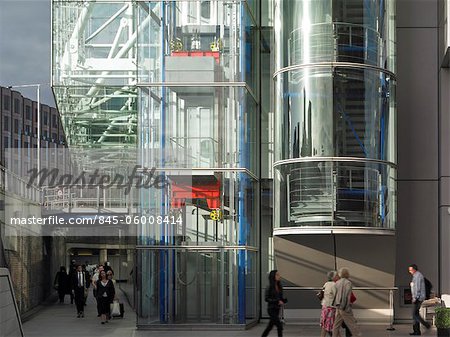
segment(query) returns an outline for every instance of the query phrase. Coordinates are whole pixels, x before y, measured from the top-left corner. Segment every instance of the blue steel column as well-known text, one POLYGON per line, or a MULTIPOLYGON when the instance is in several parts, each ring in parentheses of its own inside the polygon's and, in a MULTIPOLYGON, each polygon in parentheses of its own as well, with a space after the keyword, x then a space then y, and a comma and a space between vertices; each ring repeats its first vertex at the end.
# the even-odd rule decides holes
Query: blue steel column
MULTIPOLYGON (((166 273, 168 267, 167 262, 168 254, 167 250, 163 249, 160 252, 160 279, 159 294, 160 316, 160 322, 167 322, 166 312, 167 290, 168 287, 166 283, 168 282, 166 273)), ((160 146, 161 167, 165 167, 165 161, 164 157, 165 153, 165 112, 166 106, 165 102, 166 98, 166 91, 164 85, 161 88, 161 101, 160 110, 161 115, 160 119, 161 123, 160 141, 161 147, 160 146)), ((161 43, 161 78, 163 83, 165 80, 165 36, 166 4, 164 0, 161 4, 161 37, 160 35, 161 43)), ((161 189, 161 204, 160 209, 162 217, 164 212, 166 207, 166 193, 165 189, 161 189)), ((161 245, 167 245, 167 239, 164 226, 166 225, 162 221, 161 226, 161 245)))
MULTIPOLYGON (((245 277, 246 257, 246 250, 240 249, 238 253, 238 320, 240 325, 245 323, 246 306, 245 287, 246 281, 245 277)), ((240 188, 239 191, 239 218, 238 222, 239 230, 239 246, 245 246, 247 241, 246 234, 248 225, 247 221, 244 196, 245 196, 245 174, 239 172, 238 179, 240 188)), ((245 135, 244 114, 245 105, 242 102, 239 107, 239 162, 242 167, 248 167, 247 161, 248 157, 244 136, 245 135)), ((245 75, 245 17, 244 19, 245 8, 243 2, 240 5, 240 53, 239 57, 240 69, 240 81, 245 81, 245 75)), ((243 90, 241 89, 239 94, 243 96, 243 90)), ((241 101, 245 101, 245 97, 240 97, 241 101)))

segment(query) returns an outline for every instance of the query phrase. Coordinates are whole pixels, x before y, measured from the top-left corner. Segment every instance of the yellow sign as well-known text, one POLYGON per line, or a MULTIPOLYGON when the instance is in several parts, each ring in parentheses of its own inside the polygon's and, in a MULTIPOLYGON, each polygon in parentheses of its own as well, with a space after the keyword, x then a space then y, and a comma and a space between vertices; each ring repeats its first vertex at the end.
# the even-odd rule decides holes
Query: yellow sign
POLYGON ((220 209, 215 209, 210 212, 210 217, 211 219, 216 221, 221 219, 222 217, 222 213, 220 209))

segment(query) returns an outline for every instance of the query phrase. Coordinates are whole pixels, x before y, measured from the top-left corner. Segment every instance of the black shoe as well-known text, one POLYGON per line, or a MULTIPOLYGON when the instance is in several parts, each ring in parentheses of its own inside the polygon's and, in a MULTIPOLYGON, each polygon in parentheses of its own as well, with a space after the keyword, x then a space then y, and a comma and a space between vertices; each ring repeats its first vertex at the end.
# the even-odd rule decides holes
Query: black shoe
POLYGON ((427 322, 427 324, 425 326, 428 331, 431 327, 431 324, 427 322))
POLYGON ((84 313, 81 313, 81 317, 84 318, 84 313))
POLYGON ((101 324, 105 324, 105 322, 101 322, 101 324))
POLYGON ((101 315, 102 314, 98 314, 97 317, 100 317, 101 315))
POLYGON ((421 332, 411 332, 413 333, 409 333, 409 335, 421 335, 421 332))
POLYGON ((80 318, 80 314, 78 312, 77 317, 78 318, 80 318))

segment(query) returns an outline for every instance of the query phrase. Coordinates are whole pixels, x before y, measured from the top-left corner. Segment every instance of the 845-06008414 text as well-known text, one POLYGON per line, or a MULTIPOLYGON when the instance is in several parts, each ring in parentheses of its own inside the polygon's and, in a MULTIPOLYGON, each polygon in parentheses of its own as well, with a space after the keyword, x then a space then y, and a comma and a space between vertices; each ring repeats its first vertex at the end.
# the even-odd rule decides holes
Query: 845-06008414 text
POLYGON ((152 225, 153 224, 159 225, 164 224, 182 224, 182 219, 181 215, 177 216, 167 215, 131 215, 121 216, 109 215, 107 216, 99 215, 96 221, 100 224, 125 224, 127 225, 148 224, 152 225))

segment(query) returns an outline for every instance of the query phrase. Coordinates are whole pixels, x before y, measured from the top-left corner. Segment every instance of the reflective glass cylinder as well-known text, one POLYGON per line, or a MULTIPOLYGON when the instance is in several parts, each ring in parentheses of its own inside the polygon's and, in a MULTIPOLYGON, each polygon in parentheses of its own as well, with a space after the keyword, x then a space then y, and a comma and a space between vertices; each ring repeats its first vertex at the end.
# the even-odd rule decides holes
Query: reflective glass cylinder
POLYGON ((395 68, 395 1, 342 1, 276 0, 275 5, 275 113, 274 218, 276 227, 317 226, 344 226, 395 229, 396 171, 396 117, 395 94, 396 83, 395 68))

